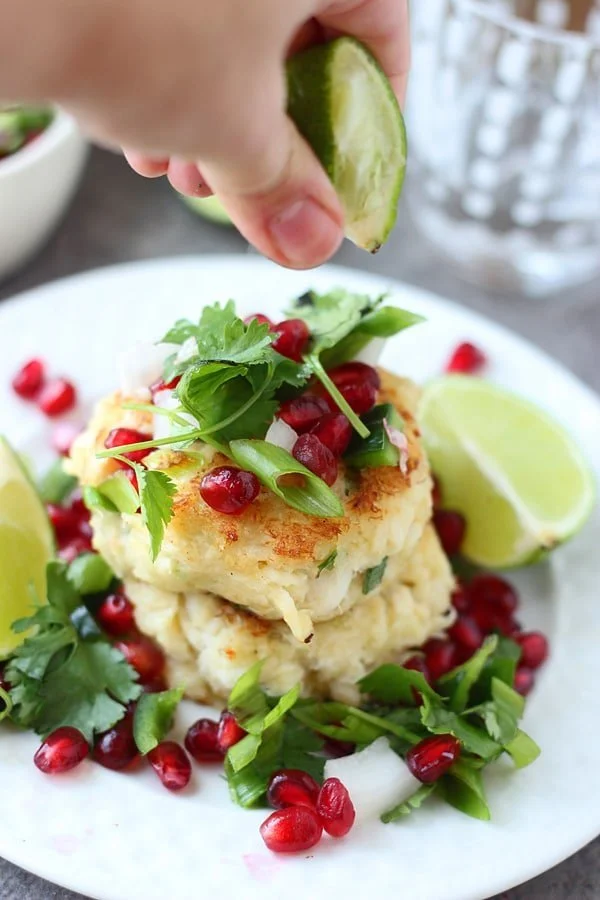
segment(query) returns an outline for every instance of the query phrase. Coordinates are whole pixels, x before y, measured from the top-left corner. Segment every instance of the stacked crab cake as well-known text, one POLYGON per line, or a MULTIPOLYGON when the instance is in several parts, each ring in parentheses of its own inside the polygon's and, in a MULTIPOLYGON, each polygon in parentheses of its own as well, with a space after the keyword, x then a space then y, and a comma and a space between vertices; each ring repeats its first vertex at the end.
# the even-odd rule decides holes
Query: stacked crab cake
MULTIPOLYGON (((143 460, 147 469, 164 471, 176 485, 172 515, 156 560, 152 561, 149 536, 141 515, 94 509, 91 520, 95 546, 116 572, 135 606, 138 627, 161 645, 167 657, 170 682, 185 685, 189 696, 205 701, 225 699, 237 679, 253 662, 264 658, 263 685, 276 695, 300 681, 304 694, 352 701, 356 699, 356 681, 381 663, 401 660, 404 654, 444 629, 451 622, 452 573, 431 525, 431 478, 414 416, 419 391, 411 382, 382 371, 378 403, 391 403, 403 420, 406 442, 402 464, 358 469, 341 464, 332 490, 340 500, 344 516, 323 519, 297 511, 265 487, 240 516, 225 515, 210 508, 200 497, 200 484, 207 471, 230 461, 217 450, 203 443, 186 450, 156 449, 143 460)), ((152 412, 124 408, 129 398, 117 392, 100 402, 87 428, 72 447, 71 468, 83 485, 98 486, 118 470, 116 460, 96 458, 115 427, 153 433, 152 412)))

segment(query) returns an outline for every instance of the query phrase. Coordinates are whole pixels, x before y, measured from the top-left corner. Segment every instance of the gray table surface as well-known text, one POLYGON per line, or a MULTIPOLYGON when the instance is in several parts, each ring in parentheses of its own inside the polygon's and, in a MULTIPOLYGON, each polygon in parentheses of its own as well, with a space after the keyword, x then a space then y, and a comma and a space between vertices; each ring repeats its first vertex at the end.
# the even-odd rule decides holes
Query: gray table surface
MULTIPOLYGON (((119 157, 97 150, 93 152, 81 188, 60 228, 38 257, 22 273, 0 287, 0 301, 18 292, 76 272, 113 263, 171 255, 244 252, 247 245, 236 233, 207 224, 188 213, 164 181, 150 182, 133 175, 119 157)), ((600 335, 600 281, 594 281, 551 300, 530 300, 517 295, 503 296, 465 283, 418 234, 404 210, 396 231, 388 245, 374 258, 345 243, 336 258, 338 264, 375 271, 437 292, 491 317, 530 339, 566 365, 584 381, 600 392, 600 379, 595 336, 600 335)), ((598 900, 600 896, 600 839, 572 858, 529 883, 501 895, 495 900, 598 900)), ((0 900, 76 900, 79 895, 58 888, 0 859, 0 900)), ((144 898, 123 897, 119 900, 140 900, 144 898)))

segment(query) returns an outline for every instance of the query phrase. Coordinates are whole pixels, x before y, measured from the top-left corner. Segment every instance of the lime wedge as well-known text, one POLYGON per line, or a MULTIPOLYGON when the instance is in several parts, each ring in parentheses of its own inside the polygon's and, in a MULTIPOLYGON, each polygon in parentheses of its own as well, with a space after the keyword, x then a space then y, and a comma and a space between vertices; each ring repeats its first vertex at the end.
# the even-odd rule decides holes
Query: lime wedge
POLYGON ((406 159, 406 133, 399 105, 386 76, 370 52, 354 38, 342 37, 297 54, 288 63, 288 112, 324 166, 340 198, 346 218, 346 236, 361 248, 375 253, 387 238, 395 223, 397 206, 404 178, 406 159))
POLYGON ((444 505, 462 512, 468 524, 462 552, 472 561, 483 566, 503 568, 529 564, 567 540, 581 528, 591 511, 595 497, 594 478, 575 442, 553 419, 533 404, 483 380, 465 376, 451 376, 434 381, 424 391, 419 414, 425 443, 433 470, 440 480, 444 505))
POLYGON ((182 196, 183 201, 192 211, 204 218, 220 225, 231 225, 232 223, 228 214, 217 197, 213 196, 201 198, 182 196))
POLYGON ((33 595, 44 600, 46 594, 45 577, 46 564, 53 555, 54 545, 52 530, 44 507, 28 475, 14 452, 4 438, 0 438, 0 659, 7 656, 26 636, 14 634, 11 630, 13 620, 29 615, 32 610, 33 595))

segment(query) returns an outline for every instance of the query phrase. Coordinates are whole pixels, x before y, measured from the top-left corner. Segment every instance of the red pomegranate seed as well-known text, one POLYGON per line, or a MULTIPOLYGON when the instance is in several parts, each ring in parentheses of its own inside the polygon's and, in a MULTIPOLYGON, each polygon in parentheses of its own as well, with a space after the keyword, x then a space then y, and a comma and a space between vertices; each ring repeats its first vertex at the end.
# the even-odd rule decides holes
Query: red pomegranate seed
POLYGON ((65 421, 56 425, 52 433, 51 443, 54 450, 61 456, 69 456, 72 445, 77 436, 81 433, 81 426, 73 422, 65 421))
POLYGON ((343 741, 325 736, 323 746, 323 751, 328 758, 341 758, 353 754, 356 749, 356 745, 353 743, 343 741))
MULTIPOLYGON (((125 446, 129 444, 141 443, 152 439, 152 435, 128 428, 117 428, 110 431, 104 442, 104 446, 108 449, 112 449, 125 446)), ((151 448, 148 448, 139 450, 127 452, 123 452, 122 456, 134 462, 140 462, 152 452, 151 448)))
POLYGON ((449 373, 454 373, 473 374, 480 370, 486 364, 487 360, 483 352, 470 342, 465 342, 458 345, 452 354, 445 367, 445 371, 449 373))
POLYGON ((323 416, 329 413, 329 407, 324 398, 309 393, 305 393, 291 400, 286 401, 281 406, 277 415, 299 434, 305 433, 315 426, 323 416))
POLYGON ((96 618, 103 629, 111 635, 118 636, 125 634, 133 629, 135 624, 133 606, 130 600, 122 593, 115 593, 107 596, 100 606, 96 614, 96 618))
POLYGON ((246 735, 246 731, 238 724, 233 714, 226 710, 224 710, 221 715, 218 725, 218 732, 217 736, 218 746, 224 755, 229 748, 236 744, 246 735))
POLYGON ((63 726, 52 732, 44 741, 34 755, 34 763, 39 770, 47 774, 57 774, 66 772, 76 767, 85 759, 89 751, 89 746, 83 734, 72 726, 63 726))
POLYGON ((150 694, 163 692, 167 690, 169 686, 164 676, 161 675, 156 677, 142 685, 144 693, 150 694))
POLYGON ((466 525, 464 517, 459 513, 455 511, 445 510, 435 510, 433 516, 433 521, 441 544, 446 554, 450 556, 457 554, 460 550, 465 535, 466 525))
POLYGON ((166 383, 164 380, 160 379, 152 384, 149 389, 153 398, 158 392, 169 390, 174 390, 178 385, 181 380, 182 375, 178 375, 166 383))
POLYGON ((218 739, 218 733, 219 723, 206 717, 195 722, 188 730, 185 739, 185 748, 197 762, 222 762, 224 754, 219 746, 218 739))
POLYGON ((487 633, 496 630, 504 632, 511 629, 513 625, 513 615, 518 605, 518 599, 516 593, 511 585, 503 579, 493 574, 483 573, 474 577, 469 584, 467 589, 471 610, 471 614, 482 630, 487 633))
POLYGON ((23 365, 14 376, 12 380, 12 386, 15 393, 25 399, 33 399, 43 385, 45 377, 44 364, 40 359, 32 359, 23 365))
POLYGON ((316 845, 322 837, 322 826, 315 811, 307 806, 296 806, 274 811, 260 826, 260 834, 267 848, 275 852, 295 852, 307 850, 316 845))
POLYGON ((259 313, 255 313, 248 316, 243 319, 245 324, 250 324, 250 322, 255 321, 259 324, 265 324, 269 326, 269 330, 274 328, 273 322, 268 317, 263 314, 259 313))
POLYGON ((328 778, 324 783, 319 793, 317 801, 317 813, 324 830, 333 837, 338 838, 345 836, 353 826, 355 819, 355 809, 347 789, 338 778, 328 778))
POLYGON ((319 477, 329 486, 333 485, 337 478, 338 472, 338 463, 331 450, 327 447, 313 434, 304 434, 299 437, 291 451, 294 458, 319 477))
POLYGON ((539 632, 527 632, 516 635, 515 639, 521 648, 521 652, 520 665, 530 669, 537 669, 546 661, 549 651, 549 645, 545 636, 539 632))
POLYGON ((381 380, 379 374, 375 368, 367 364, 355 361, 343 364, 329 371, 328 375, 338 388, 364 382, 370 383, 377 392, 381 385, 381 380))
POLYGON ((141 683, 146 683, 163 674, 165 663, 165 659, 161 650, 153 641, 146 637, 142 636, 134 639, 116 641, 115 647, 122 653, 129 664, 137 671, 141 683))
POLYGON ((407 752, 406 762, 411 772, 416 778, 424 783, 432 783, 444 775, 460 755, 461 747, 460 741, 451 734, 441 734, 426 738, 407 752))
POLYGON ((402 666, 407 669, 421 672, 428 679, 428 671, 424 656, 415 653, 414 655, 403 661, 402 666))
POLYGON ((94 551, 93 550, 91 538, 80 534, 62 546, 59 551, 59 556, 65 563, 70 563, 83 553, 94 551))
POLYGON ((482 645, 484 638, 484 634, 475 620, 469 616, 463 615, 457 619, 453 625, 448 630, 448 634, 451 639, 463 649, 468 652, 468 658, 474 654, 482 645))
POLYGON ((136 492, 139 494, 139 489, 136 471, 129 466, 125 469, 123 469, 121 474, 124 475, 131 484, 136 492))
POLYGON ((58 543, 61 544, 76 536, 79 529, 80 517, 78 511, 70 507, 66 507, 53 504, 47 504, 46 509, 58 543))
POLYGON ((146 755, 148 760, 164 786, 169 790, 174 792, 184 789, 189 783, 191 776, 191 763, 183 748, 177 743, 173 741, 164 741, 146 755))
POLYGON ((433 638, 428 641, 423 647, 425 658, 425 662, 431 678, 435 682, 442 676, 454 668, 457 662, 456 649, 453 643, 441 639, 433 638))
POLYGON ((318 438, 324 446, 328 448, 336 457, 341 457, 346 450, 350 442, 352 435, 352 427, 349 421, 345 415, 339 412, 332 412, 323 416, 311 430, 310 433, 318 438))
POLYGON ((92 754, 94 760, 106 768, 113 770, 120 770, 126 768, 138 757, 139 753, 133 735, 133 714, 129 712, 112 728, 97 737, 92 754))
POLYGON ((454 608, 459 614, 464 614, 470 610, 470 602, 468 594, 463 585, 458 584, 451 596, 451 601, 454 608))
POLYGON ((308 327, 304 321, 300 319, 287 319, 273 326, 273 331, 279 333, 272 345, 273 349, 282 355, 291 359, 297 362, 301 361, 303 353, 308 343, 310 336, 310 332, 308 327))
POLYGON ((523 696, 527 696, 533 688, 535 680, 535 676, 533 671, 525 666, 519 665, 516 670, 513 689, 523 696))
POLYGON ((59 378, 46 383, 37 397, 37 402, 39 407, 44 414, 49 417, 54 417, 65 413, 72 409, 76 403, 77 397, 75 388, 71 382, 63 378, 59 378))
MULTIPOLYGON (((372 409, 376 402, 377 396, 377 390, 370 381, 363 381, 338 385, 338 389, 353 411, 360 415, 365 413, 372 409)), ((327 393, 326 398, 330 411, 334 412, 339 409, 333 398, 327 393)))
POLYGON ((253 473, 230 466, 221 466, 213 469, 203 476, 200 487, 200 493, 204 501, 213 509, 218 512, 229 515, 240 515, 256 498, 260 491, 260 484, 257 477, 253 473))
POLYGON ((434 509, 439 509, 442 504, 442 496, 441 487, 438 479, 434 476, 432 476, 432 504, 434 509))
POLYGON ((307 806, 315 808, 319 794, 320 786, 307 772, 296 769, 283 769, 274 773, 269 782, 267 793, 267 801, 272 808, 279 809, 294 806, 307 806))

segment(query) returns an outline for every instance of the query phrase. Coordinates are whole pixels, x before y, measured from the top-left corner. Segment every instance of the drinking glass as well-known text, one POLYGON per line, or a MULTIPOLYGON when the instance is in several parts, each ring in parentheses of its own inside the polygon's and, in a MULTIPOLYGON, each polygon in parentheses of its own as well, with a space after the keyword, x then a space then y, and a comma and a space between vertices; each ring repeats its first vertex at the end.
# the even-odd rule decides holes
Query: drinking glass
POLYGON ((413 58, 407 113, 410 175, 406 193, 417 225, 469 280, 540 297, 600 274, 600 0, 440 0, 417 0, 412 4, 413 58))

